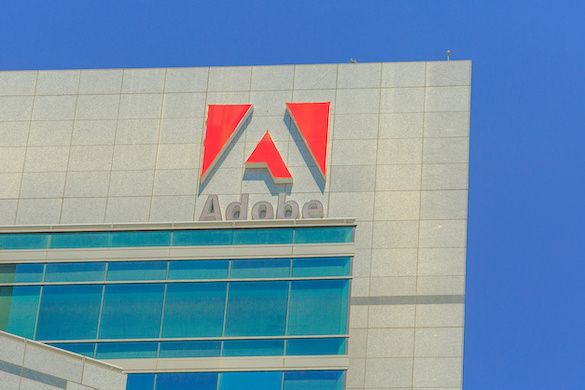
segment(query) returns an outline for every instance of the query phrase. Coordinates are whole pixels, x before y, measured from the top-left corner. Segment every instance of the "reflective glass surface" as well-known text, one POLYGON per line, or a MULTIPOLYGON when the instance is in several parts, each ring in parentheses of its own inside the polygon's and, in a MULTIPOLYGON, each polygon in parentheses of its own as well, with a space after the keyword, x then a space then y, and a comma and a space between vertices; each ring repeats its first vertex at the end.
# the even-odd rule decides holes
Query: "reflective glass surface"
POLYGON ((154 342, 126 342, 124 343, 98 343, 97 347, 96 358, 99 359, 115 359, 138 358, 156 358, 157 355, 158 343, 154 342))
POLYGON ((217 230, 179 230, 174 232, 172 245, 177 246, 188 246, 211 245, 232 245, 233 231, 228 229, 219 229, 217 230))
POLYGON ((44 264, 0 264, 0 283, 15 283, 38 282, 42 280, 44 264))
POLYGON ((292 272, 293 277, 316 277, 339 276, 350 276, 350 257, 332 257, 330 258, 303 258, 293 259, 292 272))
POLYGON ((224 279, 228 277, 228 261, 216 260, 194 260, 192 261, 174 261, 170 262, 169 269, 168 279, 171 280, 208 279, 224 279))
POLYGON ((58 233, 50 235, 50 248, 82 248, 89 247, 93 248, 100 247, 111 247, 111 233, 107 232, 82 232, 80 233, 58 233))
POLYGON ((46 267, 46 271, 44 281, 47 282, 95 282, 104 280, 106 263, 49 263, 46 267))
POLYGON ((36 317, 38 306, 41 287, 33 286, 23 286, 21 287, 0 287, 0 329, 27 338, 33 338, 34 334, 36 317))
POLYGON ((183 373, 179 374, 169 373, 164 373, 162 374, 157 374, 156 383, 156 390, 177 390, 181 389, 190 390, 217 390, 218 373, 183 373))
POLYGON ((170 341, 168 342, 160 342, 160 348, 159 357, 164 358, 202 357, 216 357, 221 355, 221 341, 180 341, 174 342, 170 341))
POLYGON ((164 284, 129 284, 125 285, 106 285, 99 337, 103 339, 138 338, 155 338, 159 337, 164 291, 164 284))
POLYGON ((22 233, 14 234, 6 233, 4 234, 0 234, 0 249, 8 250, 13 249, 39 249, 48 247, 49 240, 50 234, 38 233, 29 234, 27 233, 22 233))
POLYGON ((112 232, 112 246, 115 247, 154 246, 169 246, 171 242, 171 231, 132 231, 128 232, 112 232))
POLYGON ((126 390, 153 390, 154 386, 155 374, 146 374, 132 374, 128 375, 127 381, 126 390))
POLYGON ((232 265, 230 273, 230 278, 284 278, 290 275, 290 259, 272 259, 256 259, 236 260, 232 261, 232 265))
POLYGON ((286 314, 289 282, 232 282, 229 287, 227 315, 225 336, 255 336, 259 335, 268 336, 284 335, 285 329, 286 314))
POLYGON ((290 371, 284 373, 284 386, 283 390, 342 390, 344 387, 344 375, 343 371, 290 371))
POLYGON ((299 244, 318 243, 338 243, 353 242, 353 227, 327 227, 325 228, 297 228, 295 231, 295 243, 299 244))
POLYGON ((166 280, 167 263, 162 261, 144 261, 142 262, 112 262, 108 264, 107 280, 112 281, 123 281, 146 280, 166 280))
POLYGON ((53 343, 49 345, 51 345, 61 349, 73 352, 82 355, 90 357, 95 357, 95 351, 96 343, 53 343))
POLYGON ((276 372, 237 372, 221 373, 220 390, 231 390, 235 389, 242 390, 280 390, 282 385, 282 372, 274 371, 276 372))
POLYGON ((98 320, 102 295, 103 286, 97 285, 69 285, 65 286, 44 286, 43 290, 36 337, 39 340, 72 340, 95 339, 97 334, 98 320))
POLYGON ((340 355, 346 353, 346 339, 342 338, 327 338, 325 339, 291 339, 287 340, 286 355, 340 355))
POLYGON ((293 242, 293 229, 287 228, 276 228, 272 229, 234 229, 233 245, 264 244, 268 242, 272 244, 289 244, 293 242))
POLYGON ((223 356, 282 356, 284 353, 284 340, 272 339, 266 340, 228 340, 224 341, 223 356))

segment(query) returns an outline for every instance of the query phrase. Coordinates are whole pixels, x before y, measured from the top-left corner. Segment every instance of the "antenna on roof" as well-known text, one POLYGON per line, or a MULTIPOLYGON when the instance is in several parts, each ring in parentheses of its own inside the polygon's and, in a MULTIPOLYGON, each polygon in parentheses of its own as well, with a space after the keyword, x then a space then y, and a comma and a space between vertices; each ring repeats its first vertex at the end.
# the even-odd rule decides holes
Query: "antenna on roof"
POLYGON ((452 52, 451 49, 447 49, 446 51, 447 61, 450 61, 451 59, 452 52))
POLYGON ((357 59, 353 58, 350 58, 349 62, 353 64, 357 63, 358 62, 357 59))

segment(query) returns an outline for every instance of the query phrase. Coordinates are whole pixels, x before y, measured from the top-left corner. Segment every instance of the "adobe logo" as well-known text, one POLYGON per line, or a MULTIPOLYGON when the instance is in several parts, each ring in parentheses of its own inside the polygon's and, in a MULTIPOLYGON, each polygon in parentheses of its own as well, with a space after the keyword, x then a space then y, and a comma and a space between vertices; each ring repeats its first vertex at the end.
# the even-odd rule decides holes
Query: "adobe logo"
MULTIPOLYGON (((201 183, 206 181, 212 174, 216 165, 235 136, 245 126, 253 111, 253 104, 229 105, 209 105, 203 147, 203 157, 200 178, 201 183)), ((286 109, 292 120, 324 181, 326 177, 326 170, 329 118, 330 102, 295 103, 285 103, 286 109)), ((246 168, 267 169, 275 184, 287 184, 293 182, 293 178, 286 164, 276 146, 270 134, 270 130, 268 128, 245 162, 246 168)))

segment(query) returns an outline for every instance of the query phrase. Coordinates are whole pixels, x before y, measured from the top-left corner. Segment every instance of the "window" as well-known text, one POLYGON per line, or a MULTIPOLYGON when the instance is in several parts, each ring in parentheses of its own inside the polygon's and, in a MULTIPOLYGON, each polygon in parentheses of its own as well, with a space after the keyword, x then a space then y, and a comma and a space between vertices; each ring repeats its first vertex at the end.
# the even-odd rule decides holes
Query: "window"
POLYGON ((295 277, 315 277, 338 276, 350 276, 350 257, 332 257, 330 258, 303 258, 293 259, 292 275, 295 277))
POLYGON ((129 374, 127 380, 126 390, 153 390, 154 386, 155 374, 129 374))
POLYGON ((287 228, 274 228, 270 229, 234 229, 234 239, 233 243, 236 245, 263 244, 269 243, 272 244, 291 244, 293 240, 293 229, 287 228))
POLYGON ((168 279, 171 280, 207 279, 224 279, 228 277, 228 261, 214 260, 207 261, 205 260, 196 260, 192 261, 174 261, 170 262, 168 279))
POLYGON ((216 357, 220 356, 221 350, 221 341, 176 341, 178 342, 169 341, 160 343, 160 351, 159 356, 162 358, 171 358, 194 357, 216 357))
POLYGON ((327 227, 325 228, 297 228, 295 232, 295 243, 299 244, 320 243, 344 243, 353 241, 353 227, 327 227))
POLYGON ((154 342, 125 342, 123 343, 98 343, 97 347, 96 358, 99 359, 115 359, 138 358, 156 358, 158 346, 158 343, 154 342))
POLYGON ((108 267, 107 280, 112 281, 122 281, 145 280, 165 280, 166 278, 167 263, 160 261, 148 261, 138 262, 115 262, 109 263, 108 267))
POLYGON ((33 338, 40 293, 40 287, 34 286, 24 286, 20 287, 0 287, 0 329, 27 338, 33 338))
POLYGON ((95 282, 104 280, 106 263, 49 263, 46 267, 45 282, 95 282))
POLYGON ((182 373, 178 374, 170 373, 164 373, 162 374, 157 374, 156 385, 156 390, 174 390, 183 389, 212 390, 216 390, 217 387, 218 373, 182 373))
POLYGON ((276 372, 230 372, 221 374, 220 386, 220 390, 280 390, 282 385, 282 372, 276 372))
POLYGON ((224 341, 223 356, 280 356, 284 355, 284 340, 275 340, 270 339, 266 340, 228 340, 224 341))
POLYGON ((346 338, 326 338, 324 339, 291 339, 287 340, 287 355, 338 355, 346 353, 346 338))
POLYGON ((290 259, 269 259, 258 259, 234 260, 232 263, 230 278, 287 278, 290 274, 290 259))
POLYGON ((0 283, 15 283, 38 282, 42 280, 44 265, 42 264, 0 264, 0 283))
POLYGON ((284 390, 342 390, 344 387, 344 375, 343 371, 292 371, 284 373, 284 390))

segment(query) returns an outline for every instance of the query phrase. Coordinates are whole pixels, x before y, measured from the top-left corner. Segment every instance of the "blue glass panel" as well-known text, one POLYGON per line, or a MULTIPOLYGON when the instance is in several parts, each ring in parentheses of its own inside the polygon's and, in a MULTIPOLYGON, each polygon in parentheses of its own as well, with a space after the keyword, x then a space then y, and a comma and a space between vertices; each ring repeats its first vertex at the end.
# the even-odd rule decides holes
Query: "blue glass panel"
POLYGON ((353 227, 328 227, 324 228, 295 228, 295 243, 301 244, 314 243, 338 243, 353 242, 353 227))
POLYGON ((283 372, 228 372, 221 374, 220 383, 220 390, 281 390, 283 372))
POLYGON ((215 245, 228 245, 232 244, 233 235, 233 231, 229 229, 219 229, 215 230, 182 230, 174 231, 172 245, 177 246, 192 246, 215 245))
POLYGON ((23 286, 21 287, 0 287, 0 329, 26 338, 33 338, 41 287, 35 286, 23 286))
POLYGON ((222 334, 226 295, 226 283, 176 283, 167 285, 166 301, 164 312, 163 337, 171 338, 182 337, 206 337, 221 336, 222 334))
POLYGON ((104 339, 135 338, 152 338, 159 337, 160 325, 163 301, 164 285, 160 284, 131 284, 127 285, 110 285, 106 286, 99 338, 104 339))
POLYGON ((16 283, 37 282, 41 282, 42 279, 44 264, 0 264, 0 283, 16 283))
POLYGON ((257 244, 292 244, 293 230, 289 228, 283 228, 261 229, 257 228, 255 229, 234 229, 234 239, 233 243, 236 245, 257 244))
POLYGON ((344 387, 344 371, 290 371, 284 373, 284 390, 342 390, 344 387))
POLYGON ((139 247, 162 246, 169 246, 171 242, 171 231, 129 231, 125 232, 112 232, 112 247, 139 247))
POLYGON ((159 356, 161 358, 172 358, 195 357, 216 357, 220 356, 221 350, 221 341, 179 341, 177 342, 161 342, 159 356))
POLYGON ((212 260, 208 261, 174 261, 170 263, 168 279, 171 280, 208 279, 225 279, 228 275, 228 261, 216 260, 212 260))
POLYGON ((158 343, 154 342, 123 342, 118 343, 98 343, 96 357, 98 359, 114 359, 137 358, 156 358, 158 347, 158 343))
POLYGON ((94 285, 68 285, 66 286, 44 286, 43 291, 36 336, 37 340, 61 340, 96 339, 99 313, 102 296, 102 286, 94 285))
POLYGON ((126 390, 153 390, 154 386, 154 382, 155 374, 128 374, 127 381, 126 390))
POLYGON ((140 261, 136 262, 112 262, 108 264, 107 281, 121 281, 144 280, 165 280, 166 278, 167 262, 161 261, 140 261))
POLYGON ((25 233, 18 233, 16 234, 0 234, 0 249, 43 249, 47 248, 49 240, 49 235, 41 233, 25 233))
POLYGON ((288 334, 293 335, 343 334, 346 334, 347 316, 348 292, 348 280, 320 280, 318 281, 296 281, 292 282, 291 291, 288 330, 288 334))
POLYGON ((178 389, 187 390, 216 390, 217 386, 218 374, 214 373, 157 373, 156 390, 180 390, 178 389))
POLYGON ((326 338, 324 339, 291 339, 287 340, 287 349, 286 351, 287 355, 341 355, 346 353, 346 338, 326 338))
POLYGON ((270 339, 266 340, 228 340, 224 341, 223 356, 280 356, 284 355, 284 340, 277 340, 270 339))
POLYGON ((105 276, 105 263, 49 263, 47 265, 45 277, 45 282, 82 282, 103 281, 105 276))
POLYGON ((51 345, 58 348, 93 358, 95 354, 95 343, 56 343, 51 345))
POLYGON ((284 335, 285 329, 286 313, 289 282, 235 282, 230 284, 228 299, 227 320, 225 336, 271 336, 284 335))
POLYGON ((85 232, 83 233, 55 233, 51 235, 51 239, 50 248, 86 248, 107 247, 111 246, 111 233, 107 232, 85 232))
POLYGON ((230 278, 281 278, 290 276, 290 259, 250 259, 248 260, 236 260, 232 261, 232 264, 230 278))
POLYGON ((292 273, 294 277, 310 277, 314 276, 318 277, 333 276, 350 276, 350 257, 332 257, 330 258, 305 258, 293 259, 293 269, 292 273))

